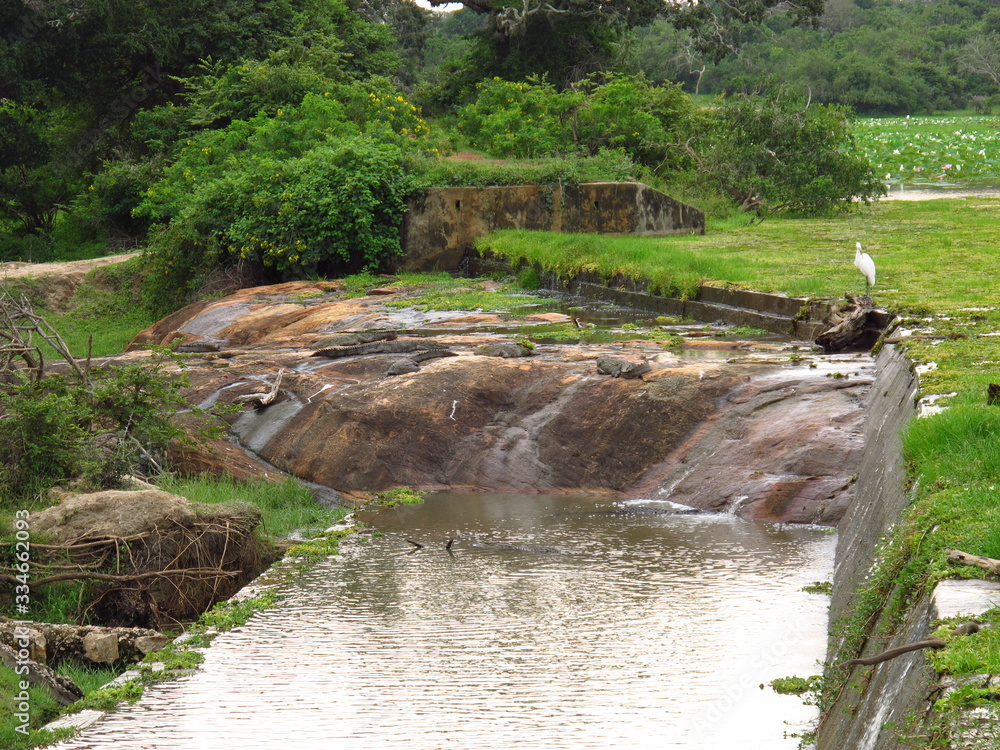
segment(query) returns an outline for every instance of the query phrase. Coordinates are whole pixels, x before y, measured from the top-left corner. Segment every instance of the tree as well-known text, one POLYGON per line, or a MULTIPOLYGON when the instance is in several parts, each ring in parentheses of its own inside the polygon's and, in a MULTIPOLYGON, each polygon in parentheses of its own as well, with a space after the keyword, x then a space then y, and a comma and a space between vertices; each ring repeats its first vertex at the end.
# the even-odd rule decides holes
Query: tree
POLYGON ((796 24, 814 24, 824 11, 824 0, 677 0, 664 5, 663 14, 679 29, 685 29, 691 32, 697 50, 708 55, 717 62, 730 53, 739 49, 748 35, 770 18, 785 14, 796 24))
MULTIPOLYGON (((598 0, 522 0, 520 6, 506 5, 497 0, 462 0, 465 7, 485 17, 487 24, 475 35, 473 48, 463 61, 461 68, 475 72, 475 80, 496 76, 509 80, 522 80, 531 75, 546 76, 558 86, 569 85, 593 73, 610 70, 621 55, 623 37, 629 30, 651 23, 663 9, 663 0, 635 0, 628 4, 598 0)), ((443 5, 449 0, 431 0, 432 5, 443 5)))
POLYGON ((792 210, 807 213, 821 213, 837 207, 845 207, 855 200, 869 201, 885 193, 884 185, 872 172, 871 166, 853 143, 844 109, 811 103, 786 92, 779 91, 775 94, 756 97, 737 95, 724 100, 714 112, 708 136, 698 143, 696 150, 701 170, 745 208, 761 210, 792 210))
POLYGON ((1000 35, 993 32, 972 37, 961 51, 960 58, 963 66, 971 72, 988 77, 996 86, 1000 87, 1000 35))
POLYGON ((67 198, 67 183, 54 170, 46 169, 54 150, 52 140, 43 113, 10 100, 0 100, 0 218, 14 222, 26 234, 41 234, 51 231, 59 203, 67 198))
POLYGON ((359 0, 356 6, 357 12, 367 21, 376 25, 383 25, 391 29, 400 63, 394 74, 394 79, 407 90, 412 90, 417 82, 420 71, 424 63, 425 47, 432 24, 433 12, 419 6, 411 0, 359 0))

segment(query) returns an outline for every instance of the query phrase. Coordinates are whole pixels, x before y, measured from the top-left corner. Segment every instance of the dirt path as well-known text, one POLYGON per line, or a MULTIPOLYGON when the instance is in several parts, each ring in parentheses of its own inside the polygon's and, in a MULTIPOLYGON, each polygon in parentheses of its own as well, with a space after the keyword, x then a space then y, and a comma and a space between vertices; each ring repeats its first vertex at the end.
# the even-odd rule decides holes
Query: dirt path
POLYGON ((130 253, 78 261, 35 264, 19 262, 0 263, 0 290, 6 285, 15 294, 27 290, 25 281, 37 279, 43 280, 42 283, 32 285, 30 295, 35 303, 49 312, 62 312, 67 309, 87 274, 92 269, 122 262, 133 257, 138 253, 130 253))
POLYGON ((123 254, 79 261, 46 263, 38 264, 19 262, 0 263, 0 282, 7 279, 28 278, 34 278, 81 273, 85 274, 94 268, 122 262, 136 256, 138 253, 123 254))

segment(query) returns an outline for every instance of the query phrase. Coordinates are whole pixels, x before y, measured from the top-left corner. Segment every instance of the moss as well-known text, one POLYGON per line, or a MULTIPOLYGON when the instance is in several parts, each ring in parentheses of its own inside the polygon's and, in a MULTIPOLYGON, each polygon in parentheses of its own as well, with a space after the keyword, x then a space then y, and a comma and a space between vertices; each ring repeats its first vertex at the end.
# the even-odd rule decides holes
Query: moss
POLYGON ((379 505, 389 508, 395 507, 398 505, 418 505, 424 502, 424 493, 413 490, 407 487, 400 487, 376 494, 373 503, 379 505))
POLYGON ((773 680, 770 684, 775 693, 791 695, 804 695, 812 691, 815 691, 822 678, 819 676, 813 676, 806 678, 792 676, 773 680))
POLYGON ((120 703, 125 702, 132 704, 139 700, 143 693, 143 685, 136 681, 129 681, 119 686, 100 689, 68 707, 64 713, 77 713, 83 710, 111 711, 120 703))

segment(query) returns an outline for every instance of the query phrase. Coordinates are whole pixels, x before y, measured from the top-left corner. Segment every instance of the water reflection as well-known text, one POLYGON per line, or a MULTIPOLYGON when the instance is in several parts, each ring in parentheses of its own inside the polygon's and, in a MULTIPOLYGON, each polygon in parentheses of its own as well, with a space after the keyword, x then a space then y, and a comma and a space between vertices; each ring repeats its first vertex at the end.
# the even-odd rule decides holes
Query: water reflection
POLYGON ((829 577, 835 535, 814 528, 765 526, 716 515, 637 514, 607 498, 441 493, 422 505, 366 515, 376 535, 347 543, 340 555, 309 570, 285 589, 282 606, 255 616, 243 629, 219 637, 198 674, 151 688, 139 703, 105 719, 64 748, 166 748, 385 748, 685 748, 795 749, 798 740, 786 736, 812 715, 797 699, 758 688, 776 676, 815 674, 825 646, 826 598, 800 592, 801 586, 829 577), (531 544, 562 551, 531 551, 531 544))

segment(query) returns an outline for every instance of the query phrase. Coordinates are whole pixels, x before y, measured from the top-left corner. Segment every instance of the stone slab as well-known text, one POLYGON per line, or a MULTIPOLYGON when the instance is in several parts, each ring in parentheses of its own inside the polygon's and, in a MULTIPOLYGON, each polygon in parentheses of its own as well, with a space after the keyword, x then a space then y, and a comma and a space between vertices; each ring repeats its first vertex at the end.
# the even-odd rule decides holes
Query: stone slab
POLYGON ((977 579, 947 579, 938 583, 933 592, 933 604, 939 619, 963 616, 977 616, 988 610, 1000 605, 1000 582, 996 582, 977 579))
POLYGON ((75 729, 83 729, 96 723, 99 719, 105 715, 103 711, 84 709, 77 713, 64 715, 43 727, 43 729, 48 730, 64 729, 68 728, 75 729))

